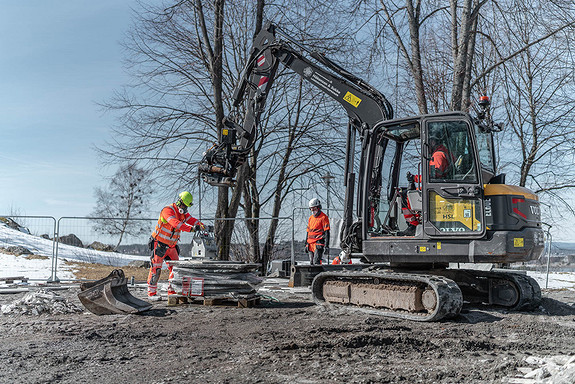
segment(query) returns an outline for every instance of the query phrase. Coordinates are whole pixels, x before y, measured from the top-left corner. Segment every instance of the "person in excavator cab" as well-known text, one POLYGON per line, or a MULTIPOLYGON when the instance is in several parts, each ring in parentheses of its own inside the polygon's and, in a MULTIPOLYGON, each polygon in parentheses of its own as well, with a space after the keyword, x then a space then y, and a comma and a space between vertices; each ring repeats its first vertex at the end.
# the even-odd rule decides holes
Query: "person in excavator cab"
POLYGON ((309 201, 309 208, 312 213, 308 220, 306 243, 306 250, 309 256, 311 265, 317 265, 321 264, 324 255, 329 255, 330 226, 328 217, 325 213, 321 211, 321 203, 319 199, 314 198, 309 201))
MULTIPOLYGON (((436 181, 448 178, 449 172, 455 161, 453 156, 442 142, 437 135, 432 134, 429 139, 429 144, 432 154, 429 163, 429 176, 431 181, 436 181)), ((415 184, 421 182, 421 175, 413 175, 408 171, 407 176, 409 184, 408 188, 401 193, 402 203, 402 213, 407 223, 407 229, 396 234, 399 236, 414 236, 416 231, 417 225, 421 224, 421 212, 412 209, 411 204, 409 200, 407 191, 416 190, 415 184)))
POLYGON ((429 164, 429 174, 431 180, 438 179, 445 179, 449 177, 449 172, 455 161, 453 156, 446 147, 437 136, 432 135, 429 140, 432 155, 429 164))
MULTIPOLYGON (((193 205, 193 197, 189 192, 185 191, 180 193, 176 202, 163 208, 154 231, 151 236, 149 243, 150 250, 152 250, 151 265, 147 282, 148 286, 148 297, 153 300, 160 298, 157 294, 157 287, 161 272, 162 267, 165 260, 178 261, 180 253, 178 243, 181 231, 190 232, 197 230, 205 230, 205 225, 197 219, 193 217, 187 212, 189 207, 193 205)), ((173 278, 173 267, 168 264, 169 278, 173 278)), ((168 296, 176 293, 169 283, 168 290, 168 296)))

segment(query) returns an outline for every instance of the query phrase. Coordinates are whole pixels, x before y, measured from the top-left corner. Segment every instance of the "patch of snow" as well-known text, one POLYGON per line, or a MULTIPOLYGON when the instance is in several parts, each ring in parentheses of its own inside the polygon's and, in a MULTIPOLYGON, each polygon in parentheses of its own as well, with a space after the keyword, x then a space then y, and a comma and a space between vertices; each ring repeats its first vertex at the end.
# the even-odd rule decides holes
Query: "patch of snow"
MULTIPOLYGON (((16 256, 8 254, 0 253, 0 277, 7 277, 24 276, 30 279, 50 279, 52 269, 52 258, 54 246, 53 241, 18 231, 4 226, 0 226, 0 247, 22 246, 30 250, 33 254, 47 257, 47 259, 27 259, 25 255, 16 256)), ((147 257, 110 252, 100 251, 72 246, 60 243, 58 244, 57 277, 62 280, 74 278, 73 274, 61 267, 63 260, 105 264, 116 267, 126 266, 131 262, 136 260, 140 261, 147 260, 147 257)))
POLYGON ((536 280, 542 289, 546 289, 546 284, 548 289, 566 289, 575 290, 575 273, 571 272, 550 272, 548 276, 545 272, 528 271, 526 274, 536 280))
POLYGON ((514 377, 508 378, 502 382, 509 383, 529 383, 570 384, 575 382, 575 356, 565 355, 556 355, 543 357, 529 356, 524 358, 524 362, 527 366, 518 367, 519 374, 514 377))
POLYGON ((43 313, 52 314, 59 314, 83 312, 84 310, 69 302, 64 298, 51 291, 41 289, 34 292, 27 293, 24 297, 9 304, 3 305, 0 308, 1 313, 4 315, 31 315, 36 316, 43 313))

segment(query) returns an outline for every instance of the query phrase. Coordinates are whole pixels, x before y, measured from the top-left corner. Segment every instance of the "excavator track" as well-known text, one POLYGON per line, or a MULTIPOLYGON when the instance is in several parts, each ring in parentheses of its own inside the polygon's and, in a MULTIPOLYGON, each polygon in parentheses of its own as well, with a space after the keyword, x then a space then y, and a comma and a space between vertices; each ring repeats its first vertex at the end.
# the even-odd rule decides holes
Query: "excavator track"
POLYGON ((461 291, 455 282, 442 276, 376 271, 378 272, 324 272, 319 274, 314 278, 311 288, 314 301, 319 304, 331 304, 345 306, 352 309, 379 315, 417 321, 437 321, 454 317, 458 315, 463 304, 463 297, 461 291))
POLYGON ((438 272, 441 275, 455 281, 461 289, 465 301, 470 303, 491 305, 508 308, 511 310, 521 311, 522 310, 528 311, 537 308, 541 302, 541 290, 537 282, 532 278, 526 275, 515 272, 493 271, 484 271, 460 269, 449 269, 438 272))

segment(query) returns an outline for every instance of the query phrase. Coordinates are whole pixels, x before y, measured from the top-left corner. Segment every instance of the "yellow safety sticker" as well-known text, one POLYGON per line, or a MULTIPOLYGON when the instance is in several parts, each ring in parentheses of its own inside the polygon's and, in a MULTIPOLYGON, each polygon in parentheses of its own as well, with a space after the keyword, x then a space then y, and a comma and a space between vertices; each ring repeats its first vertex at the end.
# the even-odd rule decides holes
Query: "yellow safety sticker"
POLYGON ((223 129, 222 131, 222 135, 227 136, 228 134, 228 129, 223 129))
POLYGON ((420 246, 419 249, 420 252, 423 253, 427 251, 427 247, 423 246, 420 246))
POLYGON ((514 238, 514 247, 524 247, 524 238, 514 238))
POLYGON ((441 242, 437 242, 437 249, 440 250, 441 250, 441 242))
POLYGON ((344 100, 352 105, 357 108, 361 102, 362 100, 350 92, 348 91, 344 97, 343 98, 344 100))

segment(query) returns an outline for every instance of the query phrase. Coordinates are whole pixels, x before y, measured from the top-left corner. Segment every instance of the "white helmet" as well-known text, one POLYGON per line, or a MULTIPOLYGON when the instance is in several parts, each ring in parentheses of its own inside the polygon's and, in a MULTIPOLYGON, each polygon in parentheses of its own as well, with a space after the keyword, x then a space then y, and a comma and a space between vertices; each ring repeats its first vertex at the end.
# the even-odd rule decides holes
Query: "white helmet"
POLYGON ((314 198, 310 200, 308 206, 309 204, 309 208, 315 207, 319 207, 321 210, 321 203, 319 199, 315 198, 314 198))

